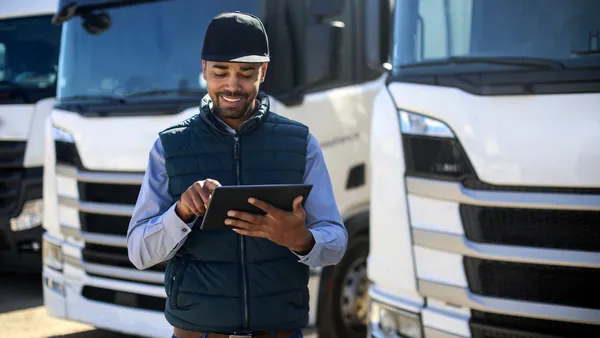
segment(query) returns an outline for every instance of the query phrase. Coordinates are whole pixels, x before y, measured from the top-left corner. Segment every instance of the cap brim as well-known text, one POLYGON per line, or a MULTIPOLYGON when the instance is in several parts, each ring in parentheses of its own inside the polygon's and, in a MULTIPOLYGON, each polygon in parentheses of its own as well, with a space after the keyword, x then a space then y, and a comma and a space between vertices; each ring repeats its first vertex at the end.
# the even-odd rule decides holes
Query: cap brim
POLYGON ((262 55, 251 55, 231 57, 232 56, 212 55, 205 55, 201 57, 203 60, 217 62, 226 62, 249 63, 262 63, 270 61, 270 57, 262 55))

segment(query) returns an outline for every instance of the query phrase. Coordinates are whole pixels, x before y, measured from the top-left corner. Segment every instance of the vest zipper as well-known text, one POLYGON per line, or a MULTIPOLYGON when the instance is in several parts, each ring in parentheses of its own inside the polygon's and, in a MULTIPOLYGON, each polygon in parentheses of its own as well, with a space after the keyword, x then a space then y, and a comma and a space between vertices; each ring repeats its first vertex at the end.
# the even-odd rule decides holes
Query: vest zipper
MULTIPOLYGON (((244 301, 244 305, 243 322, 244 330, 248 330, 248 302, 247 279, 246 272, 245 249, 245 240, 244 236, 240 235, 240 241, 242 272, 243 294, 244 301)), ((234 158, 236 162, 236 169, 237 185, 241 185, 240 166, 240 156, 239 137, 234 135, 235 144, 234 145, 234 158)))

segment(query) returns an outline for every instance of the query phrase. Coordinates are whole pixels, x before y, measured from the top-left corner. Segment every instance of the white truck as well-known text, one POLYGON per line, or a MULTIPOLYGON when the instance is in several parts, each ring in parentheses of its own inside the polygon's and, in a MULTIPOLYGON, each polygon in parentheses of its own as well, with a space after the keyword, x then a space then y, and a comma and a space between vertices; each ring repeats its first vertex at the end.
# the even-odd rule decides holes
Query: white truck
POLYGON ((210 20, 220 12, 237 10, 258 15, 265 24, 269 35, 272 57, 263 91, 270 95, 274 112, 307 124, 320 142, 332 180, 337 201, 349 233, 349 244, 344 260, 338 265, 313 270, 310 286, 310 325, 318 325, 322 337, 361 338, 366 334, 367 308, 366 258, 368 253, 369 187, 368 175, 370 112, 376 92, 384 83, 385 69, 368 66, 365 33, 367 28, 364 10, 373 11, 375 2, 390 5, 388 0, 376 2, 371 0, 241 0, 200 1, 194 0, 154 1, 70 0, 60 2, 54 22, 63 26, 63 30, 56 106, 47 125, 47 144, 44 189, 44 303, 50 315, 87 323, 109 330, 151 337, 166 337, 172 332, 163 315, 166 296, 163 283, 165 262, 143 271, 137 270, 128 259, 125 236, 147 163, 149 151, 160 130, 197 113, 200 100, 206 93, 201 71, 201 49, 205 29, 210 20))
POLYGON ((52 108, 54 102, 61 33, 61 28, 51 24, 52 14, 56 11, 57 0, 1 0, 0 5, 0 271, 11 272, 40 273, 42 269, 41 246, 43 228, 41 227, 43 206, 42 197, 43 188, 42 184, 44 155, 44 123, 52 108))
POLYGON ((380 338, 600 337, 600 324, 600 94, 600 0, 512 0, 490 1, 464 0, 396 0, 394 14, 392 72, 376 97, 371 122, 371 168, 370 249, 368 265, 370 307, 368 337, 380 338))

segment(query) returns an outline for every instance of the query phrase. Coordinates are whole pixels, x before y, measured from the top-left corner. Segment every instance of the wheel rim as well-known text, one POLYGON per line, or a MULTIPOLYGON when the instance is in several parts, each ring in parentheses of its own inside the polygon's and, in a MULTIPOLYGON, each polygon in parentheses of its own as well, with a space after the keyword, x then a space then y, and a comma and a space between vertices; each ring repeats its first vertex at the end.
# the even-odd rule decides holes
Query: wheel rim
POLYGON ((366 257, 359 257, 350 265, 347 271, 342 285, 340 303, 341 316, 345 326, 351 329, 358 327, 362 327, 367 325, 368 302, 368 287, 367 270, 366 257))

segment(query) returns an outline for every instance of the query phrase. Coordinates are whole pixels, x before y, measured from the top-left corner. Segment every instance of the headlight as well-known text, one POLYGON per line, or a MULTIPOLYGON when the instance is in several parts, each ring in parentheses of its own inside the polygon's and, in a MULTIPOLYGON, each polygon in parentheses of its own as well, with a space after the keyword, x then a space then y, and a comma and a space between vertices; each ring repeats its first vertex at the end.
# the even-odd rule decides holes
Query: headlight
POLYGON ((54 140, 56 141, 68 143, 74 143, 74 140, 71 134, 65 130, 61 128, 54 125, 52 127, 52 135, 54 140))
POLYGON ((420 315, 400 310, 373 300, 370 302, 370 318, 369 325, 372 336, 390 338, 422 338, 420 315))
POLYGON ((10 219, 10 225, 12 231, 20 231, 30 229, 41 225, 43 217, 43 199, 39 199, 35 200, 26 201, 21 212, 18 216, 10 219))
POLYGON ((455 180, 465 176, 475 174, 462 147, 449 126, 438 120, 415 113, 404 111, 399 111, 407 175, 422 176, 443 179, 455 180))
POLYGON ((43 261, 44 265, 56 270, 62 271, 63 265, 63 257, 62 250, 61 246, 50 242, 48 240, 44 239, 42 243, 42 249, 43 261))

